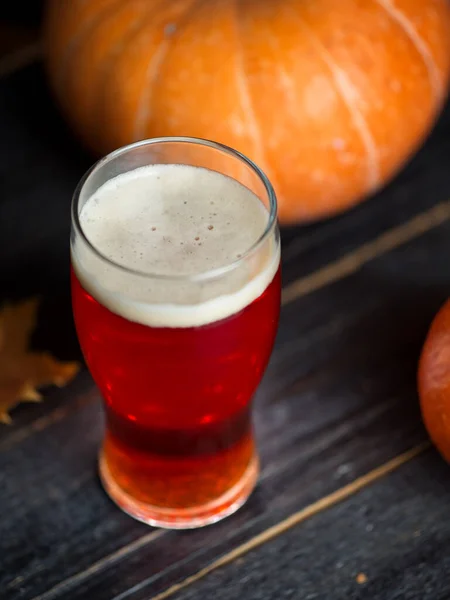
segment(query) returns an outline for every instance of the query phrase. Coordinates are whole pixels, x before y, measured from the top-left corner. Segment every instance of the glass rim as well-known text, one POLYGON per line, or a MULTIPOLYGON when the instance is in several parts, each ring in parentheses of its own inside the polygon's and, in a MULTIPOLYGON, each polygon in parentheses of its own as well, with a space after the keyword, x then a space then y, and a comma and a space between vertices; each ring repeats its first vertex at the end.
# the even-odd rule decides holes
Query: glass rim
POLYGON ((253 161, 238 151, 226 145, 207 139, 183 136, 168 136, 141 140, 118 148, 97 161, 85 172, 75 189, 71 204, 71 218, 76 234, 80 236, 91 251, 100 259, 111 266, 128 274, 151 279, 181 281, 199 281, 213 279, 231 272, 257 251, 264 243, 277 225, 277 201, 275 192, 271 183, 261 168, 256 165, 253 161), (223 266, 187 275, 172 275, 161 273, 155 273, 127 267, 111 259, 101 252, 87 237, 81 225, 79 217, 79 206, 82 190, 91 177, 102 167, 116 158, 138 148, 165 143, 187 143, 209 147, 234 157, 247 165, 257 176, 263 184, 267 195, 269 204, 268 219, 265 229, 256 241, 237 259, 223 266))

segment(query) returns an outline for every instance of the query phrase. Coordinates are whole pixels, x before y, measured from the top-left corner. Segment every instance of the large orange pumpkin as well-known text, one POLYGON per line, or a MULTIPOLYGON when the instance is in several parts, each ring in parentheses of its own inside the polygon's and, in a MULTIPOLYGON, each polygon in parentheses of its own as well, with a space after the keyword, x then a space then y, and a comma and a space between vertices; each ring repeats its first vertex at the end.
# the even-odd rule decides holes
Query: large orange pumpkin
POLYGON ((256 161, 271 178, 279 197, 280 218, 284 223, 322 218, 346 209, 380 186, 394 174, 423 140, 445 98, 450 68, 450 10, 447 0, 49 0, 45 23, 48 70, 60 104, 82 139, 99 154, 147 136, 184 135, 210 138, 235 147, 256 161))
POLYGON ((449 299, 436 316, 432 324, 423 348, 419 366, 418 379, 422 413, 425 425, 433 441, 446 460, 450 463, 450 301, 449 299))

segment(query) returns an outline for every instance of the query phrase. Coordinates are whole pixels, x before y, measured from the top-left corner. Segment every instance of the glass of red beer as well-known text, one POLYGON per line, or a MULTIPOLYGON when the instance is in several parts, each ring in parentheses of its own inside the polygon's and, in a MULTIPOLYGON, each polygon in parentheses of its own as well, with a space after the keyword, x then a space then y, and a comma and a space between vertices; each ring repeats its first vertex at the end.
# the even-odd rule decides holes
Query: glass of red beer
POLYGON ((260 169, 240 153, 213 142, 190 138, 161 138, 139 142, 120 149, 100 160, 84 177, 76 190, 72 208, 71 262, 73 310, 79 340, 90 371, 105 401, 106 433, 99 459, 100 478, 108 494, 125 512, 146 523, 169 528, 188 528, 206 525, 233 513, 246 501, 258 478, 258 459, 251 423, 251 401, 269 360, 277 328, 280 304, 280 248, 276 214, 276 199, 271 184, 260 169))

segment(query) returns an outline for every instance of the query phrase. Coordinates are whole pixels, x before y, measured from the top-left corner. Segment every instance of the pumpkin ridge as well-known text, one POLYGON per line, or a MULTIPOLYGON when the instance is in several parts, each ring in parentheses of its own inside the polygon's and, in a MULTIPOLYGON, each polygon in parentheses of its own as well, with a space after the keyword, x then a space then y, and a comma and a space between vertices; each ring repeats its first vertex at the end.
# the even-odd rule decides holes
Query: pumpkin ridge
POLYGON ((183 134, 218 140, 249 155, 266 171, 279 197, 279 220, 283 225, 327 219, 348 209, 394 177, 432 129, 450 82, 450 0, 283 0, 279 3, 267 0, 44 0, 47 8, 44 15, 45 56, 49 82, 65 116, 81 142, 98 156, 141 137, 183 134))
POLYGON ((239 4, 240 0, 235 0, 235 21, 236 47, 235 58, 237 89, 239 90, 240 102, 244 112, 247 117, 248 131, 253 142, 256 161, 272 182, 274 188, 280 191, 280 185, 276 182, 276 178, 272 169, 269 165, 267 158, 264 152, 263 138, 249 88, 248 76, 245 70, 244 61, 243 41, 245 38, 242 33, 240 26, 239 11, 239 4))
POLYGON ((358 92, 349 78, 338 65, 323 44, 319 37, 304 20, 298 19, 307 34, 316 46, 319 54, 330 72, 331 78, 335 86, 336 91, 341 98, 348 110, 351 119, 356 130, 360 136, 361 140, 366 151, 367 161, 368 181, 367 183, 369 190, 375 190, 381 183, 379 157, 375 140, 368 123, 366 119, 357 106, 358 92))
POLYGON ((183 15, 178 20, 174 19, 172 22, 174 26, 174 32, 170 38, 164 37, 161 41, 157 50, 151 57, 146 71, 145 78, 141 93, 141 98, 137 112, 133 129, 133 138, 135 142, 146 137, 145 133, 147 129, 151 116, 150 112, 151 92, 154 82, 155 82, 164 62, 170 42, 184 24, 186 24, 198 8, 209 0, 197 0, 189 3, 183 15))
POLYGON ((391 19, 402 29, 404 33, 414 46, 417 52, 420 56, 426 68, 436 104, 439 105, 444 95, 444 88, 442 84, 438 69, 431 52, 425 41, 417 31, 409 18, 399 8, 392 4, 392 0, 373 0, 383 8, 391 19))
POLYGON ((63 91, 70 75, 70 66, 75 57, 77 49, 82 45, 87 37, 94 31, 96 26, 103 21, 104 18, 115 11, 116 7, 122 3, 122 0, 113 0, 112 3, 96 14, 94 18, 87 22, 83 28, 74 35, 72 39, 68 42, 64 53, 61 57, 59 70, 59 74, 55 78, 54 84, 57 91, 63 91))
MULTIPOLYGON (((105 102, 108 96, 106 83, 111 72, 115 65, 115 60, 119 57, 120 53, 127 48, 128 44, 132 43, 136 34, 146 27, 153 17, 154 7, 150 7, 144 20, 137 17, 128 30, 123 32, 123 37, 117 41, 115 45, 111 47, 103 65, 101 74, 97 78, 96 82, 98 93, 98 97, 94 112, 97 116, 96 123, 98 127, 101 122, 101 116, 105 102)), ((162 0, 158 5, 163 3, 166 0, 162 0)))

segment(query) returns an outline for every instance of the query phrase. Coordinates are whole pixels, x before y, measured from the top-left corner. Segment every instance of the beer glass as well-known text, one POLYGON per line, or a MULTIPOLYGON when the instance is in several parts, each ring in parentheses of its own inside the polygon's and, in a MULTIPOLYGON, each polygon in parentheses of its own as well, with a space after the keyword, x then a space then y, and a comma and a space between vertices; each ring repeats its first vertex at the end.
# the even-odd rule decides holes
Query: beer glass
POLYGON ((71 272, 73 310, 78 337, 87 365, 104 399, 106 431, 99 458, 101 482, 112 500, 128 514, 151 525, 178 529, 205 526, 234 512, 246 501, 258 478, 258 457, 251 424, 251 401, 268 362, 277 329, 280 304, 280 248, 274 189, 263 172, 244 155, 214 142, 191 138, 161 138, 142 141, 116 150, 98 162, 81 180, 72 203, 71 272), (146 260, 151 262, 155 253, 155 267, 143 268, 141 248, 153 243, 146 260), (95 215, 104 224, 97 240, 89 232, 95 215), (257 238, 242 242, 258 218, 262 226, 257 238), (185 241, 194 219, 204 235, 185 241), (149 210, 158 226, 141 222, 149 210), (236 255, 224 260, 221 251, 233 252, 236 244, 236 255), (187 191, 196 211, 188 213, 187 191), (245 215, 233 222, 233 210, 245 215), (192 268, 193 255, 202 269, 192 268), (157 265, 168 263, 172 267, 166 271, 157 265), (133 206, 139 204, 140 212, 133 215, 133 206), (108 252, 112 244, 120 254, 108 252))

